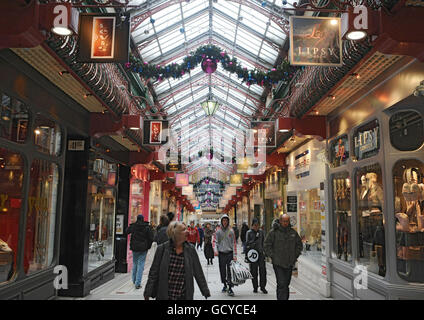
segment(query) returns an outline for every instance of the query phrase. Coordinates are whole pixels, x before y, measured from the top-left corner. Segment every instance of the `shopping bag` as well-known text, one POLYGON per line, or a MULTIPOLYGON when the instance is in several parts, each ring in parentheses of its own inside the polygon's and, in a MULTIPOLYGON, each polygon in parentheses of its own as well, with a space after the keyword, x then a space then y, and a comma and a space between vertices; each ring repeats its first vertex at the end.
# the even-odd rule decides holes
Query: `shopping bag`
POLYGON ((232 284, 237 285, 243 284, 246 280, 251 279, 253 278, 248 268, 237 261, 232 261, 230 264, 231 280, 232 284))

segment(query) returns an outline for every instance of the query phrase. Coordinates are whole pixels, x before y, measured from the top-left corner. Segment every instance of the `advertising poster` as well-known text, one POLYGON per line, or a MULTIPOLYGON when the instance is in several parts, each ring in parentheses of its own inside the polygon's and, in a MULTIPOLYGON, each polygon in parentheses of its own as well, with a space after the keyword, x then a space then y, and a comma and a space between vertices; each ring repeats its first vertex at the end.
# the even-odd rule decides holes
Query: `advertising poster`
POLYGON ((130 19, 129 15, 119 16, 109 13, 80 13, 79 17, 78 40, 78 49, 77 61, 81 63, 124 63, 128 62, 129 56, 130 32, 130 19))
POLYGON ((179 187, 184 187, 189 185, 189 175, 187 174, 181 173, 177 173, 176 176, 176 186, 179 187))
POLYGON ((94 17, 93 22, 91 42, 91 59, 106 58, 114 58, 115 31, 116 17, 94 17))
POLYGON ((341 28, 341 19, 333 17, 304 17, 290 16, 290 64, 295 65, 335 66, 342 66, 342 51, 341 28))
POLYGON ((156 120, 143 120, 143 145, 156 145, 156 146, 165 144, 168 140, 168 121, 156 120))
POLYGON ((152 144, 160 144, 162 140, 162 122, 160 121, 151 121, 150 124, 150 136, 149 143, 152 144))

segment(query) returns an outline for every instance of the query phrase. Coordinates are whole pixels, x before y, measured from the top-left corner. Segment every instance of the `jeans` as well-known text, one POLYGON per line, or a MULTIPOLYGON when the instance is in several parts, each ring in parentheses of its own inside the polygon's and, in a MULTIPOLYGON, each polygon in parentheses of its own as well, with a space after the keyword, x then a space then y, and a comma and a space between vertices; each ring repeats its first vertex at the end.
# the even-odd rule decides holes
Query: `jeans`
POLYGON ((132 279, 133 283, 137 286, 140 286, 141 284, 144 267, 147 254, 147 251, 143 252, 137 252, 133 251, 133 260, 132 279))
POLYGON ((242 245, 243 251, 242 253, 246 253, 246 241, 242 241, 242 245))
POLYGON ((233 252, 231 251, 227 253, 225 253, 219 252, 218 258, 219 262, 219 266, 221 281, 224 285, 229 287, 233 287, 231 280, 230 264, 233 259, 233 252))
POLYGON ((266 270, 265 259, 264 255, 260 253, 259 256, 258 261, 254 263, 250 263, 250 271, 252 275, 253 279, 252 280, 253 288, 256 289, 258 288, 258 270, 259 268, 260 286, 261 289, 265 289, 267 281, 266 274, 266 270))
POLYGON ((292 275, 292 267, 286 268, 272 264, 275 272, 277 283, 277 300, 288 300, 289 298, 289 287, 292 275))

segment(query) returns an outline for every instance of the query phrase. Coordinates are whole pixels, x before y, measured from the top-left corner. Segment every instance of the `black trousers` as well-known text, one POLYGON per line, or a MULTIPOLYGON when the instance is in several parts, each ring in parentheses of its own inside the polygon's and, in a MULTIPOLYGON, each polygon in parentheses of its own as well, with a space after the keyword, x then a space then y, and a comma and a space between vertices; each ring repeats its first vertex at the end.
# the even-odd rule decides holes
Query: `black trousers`
POLYGON ((254 263, 250 263, 250 271, 253 277, 252 282, 254 290, 258 288, 258 269, 259 271, 260 283, 260 287, 261 289, 265 289, 267 281, 266 274, 266 269, 265 258, 263 254, 259 254, 259 256, 258 261, 254 263))
POLYGON ((230 264, 233 259, 233 251, 226 253, 219 252, 218 256, 220 273, 221 278, 221 282, 225 285, 231 288, 234 285, 231 283, 231 279, 230 264))
POLYGON ((280 266, 274 265, 273 266, 275 272, 277 283, 277 300, 288 300, 289 298, 289 286, 291 281, 292 273, 292 267, 288 268, 284 268, 280 266))

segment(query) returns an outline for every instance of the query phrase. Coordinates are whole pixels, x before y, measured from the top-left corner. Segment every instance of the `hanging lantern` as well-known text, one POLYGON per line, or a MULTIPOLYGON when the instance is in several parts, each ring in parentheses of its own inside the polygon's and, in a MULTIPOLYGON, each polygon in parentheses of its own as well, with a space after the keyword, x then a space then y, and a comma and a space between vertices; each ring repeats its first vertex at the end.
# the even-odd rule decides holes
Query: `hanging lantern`
POLYGON ((208 74, 211 74, 215 72, 217 68, 217 63, 213 60, 209 58, 207 58, 203 60, 201 65, 204 72, 208 74))

